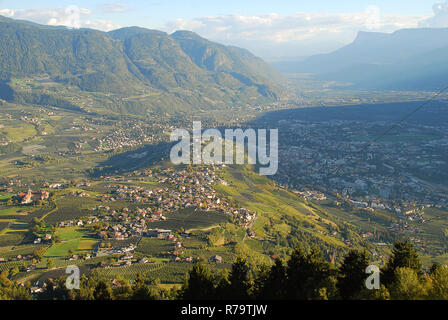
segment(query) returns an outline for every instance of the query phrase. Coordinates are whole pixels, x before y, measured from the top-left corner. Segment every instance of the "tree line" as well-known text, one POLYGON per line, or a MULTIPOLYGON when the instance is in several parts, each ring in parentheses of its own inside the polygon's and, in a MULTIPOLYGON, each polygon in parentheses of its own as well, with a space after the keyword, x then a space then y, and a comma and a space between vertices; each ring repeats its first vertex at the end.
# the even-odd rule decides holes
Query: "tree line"
POLYGON ((340 265, 336 266, 326 260, 318 246, 307 249, 300 247, 296 248, 285 262, 277 258, 271 266, 253 266, 243 257, 238 257, 229 269, 225 268, 218 272, 214 272, 202 262, 195 263, 185 278, 183 285, 178 289, 173 288, 169 290, 159 288, 159 279, 154 279, 149 275, 145 276, 138 274, 136 279, 131 282, 119 276, 112 281, 104 279, 95 271, 88 277, 82 274, 79 289, 69 290, 65 286, 66 277, 46 280, 42 292, 31 296, 29 283, 20 285, 9 279, 7 269, 0 274, 0 299, 88 300, 392 300, 448 299, 448 266, 435 263, 429 270, 424 270, 416 250, 408 240, 395 242, 390 257, 380 272, 380 285, 378 289, 369 290, 366 286, 366 280, 369 275, 366 270, 372 260, 368 251, 352 251, 347 254, 340 265))

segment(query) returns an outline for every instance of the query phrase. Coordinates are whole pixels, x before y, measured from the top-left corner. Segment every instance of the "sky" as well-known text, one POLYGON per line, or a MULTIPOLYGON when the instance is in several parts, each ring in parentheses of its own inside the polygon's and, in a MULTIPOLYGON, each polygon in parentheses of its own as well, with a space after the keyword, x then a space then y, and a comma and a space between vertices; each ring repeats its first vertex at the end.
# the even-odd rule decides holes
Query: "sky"
POLYGON ((352 42, 359 31, 390 32, 404 28, 429 27, 448 27, 448 0, 437 2, 433 0, 316 0, 312 1, 288 0, 227 0, 223 1, 205 0, 131 0, 127 1, 85 0, 32 0, 0 0, 0 15, 51 25, 63 25, 73 28, 85 27, 106 31, 129 26, 138 26, 165 31, 169 33, 179 30, 191 30, 206 38, 225 44, 240 46, 269 61, 282 60, 296 60, 310 55, 329 52, 352 42))

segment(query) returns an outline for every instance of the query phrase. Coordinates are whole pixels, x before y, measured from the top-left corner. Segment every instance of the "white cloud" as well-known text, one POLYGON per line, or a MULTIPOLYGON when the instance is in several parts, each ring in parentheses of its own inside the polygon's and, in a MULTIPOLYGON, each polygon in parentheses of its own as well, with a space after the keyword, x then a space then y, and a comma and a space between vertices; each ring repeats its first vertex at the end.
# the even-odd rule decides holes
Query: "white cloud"
POLYGON ((259 16, 239 15, 226 15, 211 17, 201 17, 190 20, 178 19, 167 24, 166 29, 170 32, 181 29, 188 29, 199 33, 207 37, 214 38, 256 40, 267 40, 277 42, 284 42, 301 40, 315 37, 324 36, 329 33, 333 35, 338 34, 342 37, 351 38, 360 30, 392 31, 402 27, 417 27, 419 22, 423 17, 417 16, 382 15, 378 7, 368 7, 365 11, 357 13, 343 14, 313 13, 296 13, 289 16, 284 16, 273 14, 259 16))
POLYGON ((14 15, 14 11, 10 9, 0 9, 0 15, 2 15, 8 17, 12 17, 14 15))
MULTIPOLYGON (((296 56, 301 47, 306 48, 306 52, 300 52, 305 55, 331 50, 353 41, 359 31, 393 32, 398 29, 418 27, 420 21, 429 17, 426 16, 414 16, 383 14, 377 6, 369 6, 365 11, 354 13, 309 13, 299 12, 289 15, 270 14, 257 16, 238 14, 207 17, 200 17, 190 20, 178 19, 167 24, 165 30, 169 32, 182 29, 194 31, 207 38, 222 42, 246 47, 264 58, 271 47, 281 47, 286 51, 288 45, 296 51, 289 53, 296 56)), ((290 54, 283 51, 283 55, 290 54)))
POLYGON ((418 25, 421 27, 426 27, 441 28, 448 27, 448 1, 447 1, 443 3, 438 3, 434 4, 433 8, 434 16, 427 19, 423 21, 418 25))
POLYGON ((0 14, 17 19, 27 20, 41 24, 55 26, 65 26, 71 28, 92 28, 105 31, 109 31, 121 27, 118 25, 114 25, 111 21, 99 19, 92 19, 93 14, 89 9, 83 8, 79 8, 75 6, 70 6, 66 8, 43 8, 22 10, 0 9, 0 14))
POLYGON ((91 20, 87 20, 83 22, 83 27, 105 31, 109 31, 121 28, 121 26, 115 24, 108 20, 98 19, 92 21, 91 20))

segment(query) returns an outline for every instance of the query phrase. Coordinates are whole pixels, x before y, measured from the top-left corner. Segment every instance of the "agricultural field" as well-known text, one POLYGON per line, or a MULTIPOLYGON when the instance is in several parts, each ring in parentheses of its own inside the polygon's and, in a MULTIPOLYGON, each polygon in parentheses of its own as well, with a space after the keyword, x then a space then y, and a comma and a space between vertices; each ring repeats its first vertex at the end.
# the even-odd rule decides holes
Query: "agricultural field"
POLYGON ((150 276, 156 279, 159 279, 161 283, 168 284, 182 284, 187 274, 192 268, 192 264, 186 263, 168 263, 159 269, 156 269, 149 273, 150 276))
MULTIPOLYGON (((31 277, 34 281, 44 281, 50 278, 55 279, 60 278, 58 277, 66 276, 65 269, 66 268, 57 268, 59 269, 55 269, 43 272, 38 272, 34 273, 31 277)), ((91 268, 87 266, 79 266, 80 272, 80 273, 84 275, 89 276, 91 272, 91 268)))
POLYGON ((4 135, 7 139, 13 142, 21 142, 36 135, 37 133, 34 126, 25 122, 17 120, 10 120, 6 121, 2 121, 3 126, 0 130, 0 134, 4 135))
MULTIPOLYGON (((2 207, 0 217, 0 248, 7 246, 16 246, 27 243, 30 243, 30 239, 26 237, 29 235, 29 223, 35 218, 39 219, 55 208, 50 204, 38 207, 28 206, 19 206, 21 207, 14 206, 2 207)), ((2 257, 1 253, 0 257, 2 257)))
POLYGON ((55 236, 59 238, 60 242, 53 245, 46 251, 45 258, 57 258, 61 259, 68 258, 71 251, 75 254, 91 253, 94 248, 98 243, 98 239, 93 238, 84 228, 78 227, 68 227, 66 228, 58 228, 55 233, 55 236))
POLYGON ((6 228, 1 232, 0 237, 0 247, 15 246, 22 244, 23 241, 25 237, 22 233, 16 233, 4 232, 9 230, 6 228))
POLYGON ((78 246, 80 242, 80 239, 74 239, 72 240, 68 240, 54 245, 48 249, 45 255, 46 258, 60 258, 64 257, 68 258, 70 256, 69 251, 72 250, 75 254, 79 253, 78 246))
POLYGON ((10 195, 6 194, 7 195, 3 194, 0 194, 0 202, 7 202, 7 200, 8 200, 13 196, 9 194, 10 195))
POLYGON ((6 221, 4 221, 0 220, 0 233, 4 230, 8 228, 10 224, 10 222, 6 221))
MULTIPOLYGON (((180 284, 192 265, 184 262, 170 262, 171 252, 178 250, 182 260, 188 257, 205 261, 216 255, 222 256, 223 264, 212 264, 214 269, 219 269, 232 263, 239 254, 245 256, 255 265, 272 263, 271 256, 275 254, 286 256, 297 243, 299 238, 304 239, 308 244, 318 243, 330 248, 347 249, 342 237, 330 235, 330 231, 339 230, 341 221, 336 219, 319 205, 306 202, 296 195, 284 189, 278 187, 271 181, 254 173, 250 168, 236 168, 228 167, 218 173, 229 185, 218 184, 214 186, 220 196, 230 202, 236 207, 249 209, 257 214, 257 219, 248 227, 240 226, 226 214, 210 211, 199 211, 188 209, 164 213, 166 220, 148 223, 148 228, 168 229, 176 232, 183 230, 190 233, 190 237, 181 237, 182 249, 176 249, 173 241, 142 237, 134 237, 124 240, 99 240, 96 235, 89 233, 85 227, 56 228, 53 235, 57 241, 46 245, 46 253, 33 273, 16 275, 19 279, 41 277, 49 272, 46 268, 47 259, 52 258, 58 270, 72 264, 95 269, 99 261, 115 264, 124 263, 119 261, 120 255, 70 261, 68 259, 71 254, 80 255, 93 252, 96 246, 103 243, 114 248, 123 248, 132 243, 136 245, 134 260, 132 265, 97 269, 104 277, 113 278, 119 274, 129 279, 134 279, 137 273, 149 273, 155 278, 159 278, 163 284, 180 284), (140 265, 137 261, 143 257, 149 257, 150 263, 140 265), (248 236, 248 229, 253 229, 256 235, 252 238, 248 236)), ((27 226, 35 217, 45 223, 46 228, 59 222, 79 219, 98 214, 93 209, 106 204, 99 200, 103 194, 113 195, 111 185, 118 184, 137 185, 149 190, 157 185, 155 182, 129 178, 122 182, 110 181, 92 181, 89 187, 76 188, 72 186, 52 190, 51 201, 41 206, 0 206, 0 222, 3 218, 7 224, 4 236, 0 236, 0 246, 6 256, 7 248, 21 243, 27 233, 27 226), (70 196, 69 192, 87 192, 91 197, 80 197, 70 196)), ((123 199, 106 203, 111 210, 146 208, 151 203, 132 203, 123 199)), ((21 251, 17 249, 8 249, 8 258, 21 251)), ((32 251, 33 245, 23 246, 24 253, 32 251)))
POLYGON ((62 221, 73 220, 92 215, 92 211, 89 211, 94 208, 100 204, 100 202, 94 199, 88 198, 81 198, 73 197, 66 195, 68 196, 63 196, 57 199, 56 204, 56 208, 51 214, 47 215, 44 219, 47 224, 55 224, 62 221))
POLYGON ((166 214, 167 220, 163 221, 157 221, 151 224, 151 228, 157 228, 175 230, 180 228, 184 228, 185 230, 201 228, 208 227, 222 223, 229 220, 228 219, 227 215, 220 213, 210 211, 210 212, 195 211, 194 209, 186 209, 175 212, 171 212, 166 214))
POLYGON ((174 247, 174 245, 172 241, 153 238, 142 238, 139 242, 137 247, 136 252, 143 254, 141 255, 157 256, 161 256, 166 255, 166 252, 171 251, 173 251, 174 247))
POLYGON ((23 265, 23 261, 12 261, 8 262, 1 262, 0 265, 0 272, 7 270, 9 270, 16 267, 21 267, 23 265))
POLYGON ((21 215, 19 216, 27 215, 27 213, 31 211, 29 208, 21 206, 0 206, 0 218, 3 216, 12 216, 21 215))
POLYGON ((167 262, 162 262, 150 263, 143 264, 136 264, 129 266, 117 267, 113 267, 101 269, 98 270, 100 275, 106 278, 113 279, 119 276, 126 278, 124 279, 132 280, 136 278, 137 274, 148 275, 146 274, 151 274, 157 270, 165 268, 167 262))
POLYGON ((10 246, 0 247, 0 257, 7 259, 14 258, 18 256, 19 255, 26 256, 28 255, 32 255, 35 250, 43 247, 43 248, 47 247, 44 245, 21 245, 17 246, 10 246))

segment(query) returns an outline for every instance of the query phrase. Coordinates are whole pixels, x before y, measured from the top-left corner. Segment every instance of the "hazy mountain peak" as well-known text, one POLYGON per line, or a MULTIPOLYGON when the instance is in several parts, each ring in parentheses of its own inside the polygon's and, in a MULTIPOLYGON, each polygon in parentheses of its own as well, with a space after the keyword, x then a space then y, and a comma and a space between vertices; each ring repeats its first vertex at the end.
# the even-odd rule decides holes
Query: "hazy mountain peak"
POLYGON ((386 33, 377 32, 359 31, 357 35, 357 36, 353 42, 354 43, 364 42, 367 41, 378 40, 387 38, 390 35, 386 33))
POLYGON ((354 42, 331 53, 313 56, 302 62, 298 62, 290 71, 301 73, 314 73, 319 79, 327 80, 349 82, 365 88, 421 89, 429 89, 440 88, 448 79, 448 28, 416 28, 414 29, 403 29, 390 33, 367 32, 363 31, 359 32, 354 42))
POLYGON ((122 28, 108 32, 108 34, 112 37, 116 39, 124 40, 130 37, 140 34, 144 34, 161 35, 166 36, 167 34, 168 33, 161 31, 134 26, 132 27, 128 27, 122 28))
POLYGON ((175 32, 170 35, 174 38, 197 39, 200 39, 205 40, 205 39, 201 37, 201 36, 194 32, 186 30, 179 30, 175 32))

